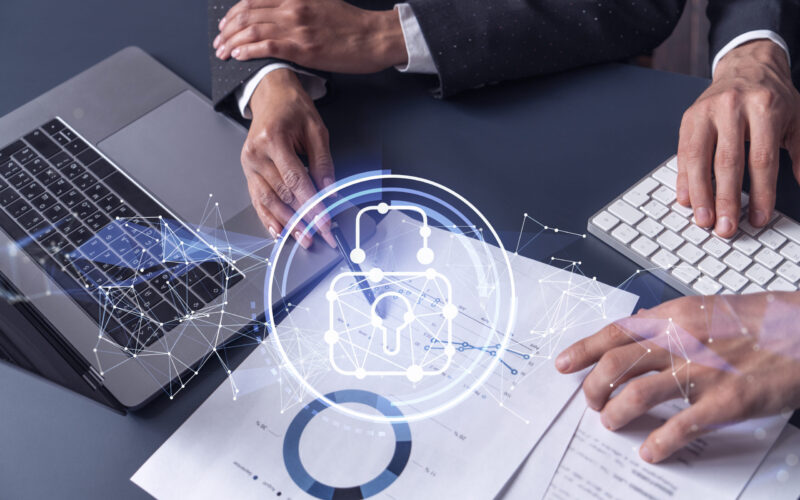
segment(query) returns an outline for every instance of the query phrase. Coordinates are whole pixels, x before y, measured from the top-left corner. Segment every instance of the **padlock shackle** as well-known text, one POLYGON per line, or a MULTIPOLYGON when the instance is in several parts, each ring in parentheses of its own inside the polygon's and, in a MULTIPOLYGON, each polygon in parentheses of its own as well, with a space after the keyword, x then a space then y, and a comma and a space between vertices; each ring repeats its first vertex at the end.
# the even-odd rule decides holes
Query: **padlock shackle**
POLYGON ((422 226, 419 231, 423 241, 422 246, 417 254, 417 258, 420 263, 429 264, 433 259, 433 253, 428 244, 428 239, 431 233, 426 212, 418 206, 408 205, 389 205, 383 202, 379 204, 366 207, 360 209, 356 216, 355 223, 355 246, 351 254, 360 254, 364 256, 363 250, 361 247, 361 218, 363 214, 372 211, 376 211, 382 215, 391 210, 396 211, 412 211, 419 214, 422 219, 422 226))

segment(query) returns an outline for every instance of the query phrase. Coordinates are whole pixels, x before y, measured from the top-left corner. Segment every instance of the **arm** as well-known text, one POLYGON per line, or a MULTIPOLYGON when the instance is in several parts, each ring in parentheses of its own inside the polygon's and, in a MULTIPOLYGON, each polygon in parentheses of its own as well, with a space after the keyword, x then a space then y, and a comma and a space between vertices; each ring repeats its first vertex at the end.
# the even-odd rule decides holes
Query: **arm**
POLYGON ((680 204, 693 207, 696 223, 703 227, 713 227, 720 236, 729 237, 735 234, 740 218, 740 195, 745 167, 748 163, 751 181, 748 222, 758 228, 769 222, 774 206, 780 147, 788 150, 794 164, 795 175, 800 181, 800 96, 792 82, 789 56, 797 53, 797 20, 800 15, 800 4, 795 0, 711 0, 707 13, 712 22, 710 37, 714 65, 713 80, 709 87, 685 113, 681 125, 678 152, 678 170, 677 197, 680 204), (716 179, 716 193, 712 184, 712 169, 716 179), (745 154, 745 142, 750 142, 749 154, 745 154))

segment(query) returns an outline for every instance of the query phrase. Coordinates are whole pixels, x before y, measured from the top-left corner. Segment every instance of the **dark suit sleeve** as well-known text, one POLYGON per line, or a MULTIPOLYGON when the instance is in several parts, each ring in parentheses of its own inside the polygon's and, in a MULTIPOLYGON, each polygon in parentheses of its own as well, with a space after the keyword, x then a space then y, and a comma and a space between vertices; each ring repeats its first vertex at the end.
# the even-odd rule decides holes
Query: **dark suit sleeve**
POLYGON ((796 86, 800 80, 800 0, 710 0, 706 11, 710 22, 709 41, 711 61, 721 49, 737 36, 755 30, 770 30, 781 36, 788 46, 792 63, 793 76, 796 86))
POLYGON ((440 84, 437 95, 448 96, 460 91, 493 82, 555 72, 589 64, 618 60, 649 52, 663 41, 671 32, 679 19, 685 0, 575 0, 408 0, 417 18, 439 74, 440 84))
POLYGON ((215 109, 227 112, 236 116, 240 116, 235 99, 235 91, 262 68, 270 63, 283 62, 308 72, 316 74, 324 78, 328 77, 328 73, 305 69, 291 62, 270 58, 240 61, 231 58, 225 61, 218 59, 215 55, 215 50, 211 45, 213 40, 218 34, 218 23, 232 6, 236 4, 237 0, 208 0, 208 28, 209 40, 208 45, 212 82, 212 99, 215 109))

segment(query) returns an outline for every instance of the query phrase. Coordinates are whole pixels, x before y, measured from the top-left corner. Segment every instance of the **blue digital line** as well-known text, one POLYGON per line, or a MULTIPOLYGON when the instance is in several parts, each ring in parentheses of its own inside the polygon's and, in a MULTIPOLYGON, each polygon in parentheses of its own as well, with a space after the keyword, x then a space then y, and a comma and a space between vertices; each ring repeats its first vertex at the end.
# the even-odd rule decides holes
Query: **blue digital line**
MULTIPOLYGON (((434 338, 430 340, 432 344, 448 344, 452 343, 456 347, 456 351, 461 352, 472 350, 477 350, 485 353, 492 357, 496 355, 501 346, 500 343, 488 346, 475 346, 466 341, 456 342, 443 341, 434 338)), ((517 356, 525 360, 530 359, 530 355, 522 352, 506 349, 505 353, 517 356)), ((518 375, 518 370, 507 363, 504 359, 500 358, 499 362, 507 368, 512 375, 518 375)), ((434 345, 426 345, 423 350, 444 350, 444 346, 434 345)))

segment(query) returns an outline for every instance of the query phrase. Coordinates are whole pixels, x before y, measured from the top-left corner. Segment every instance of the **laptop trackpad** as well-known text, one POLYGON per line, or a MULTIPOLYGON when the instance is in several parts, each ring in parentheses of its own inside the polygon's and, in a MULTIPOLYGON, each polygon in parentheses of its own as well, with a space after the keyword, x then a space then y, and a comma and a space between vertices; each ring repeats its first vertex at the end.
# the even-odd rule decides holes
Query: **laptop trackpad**
POLYGON ((213 110, 212 106, 188 89, 99 143, 98 147, 143 186, 180 217, 192 224, 201 224, 209 215, 216 220, 216 202, 221 211, 223 220, 232 217, 251 204, 240 162, 241 148, 246 136, 244 129, 213 110))

